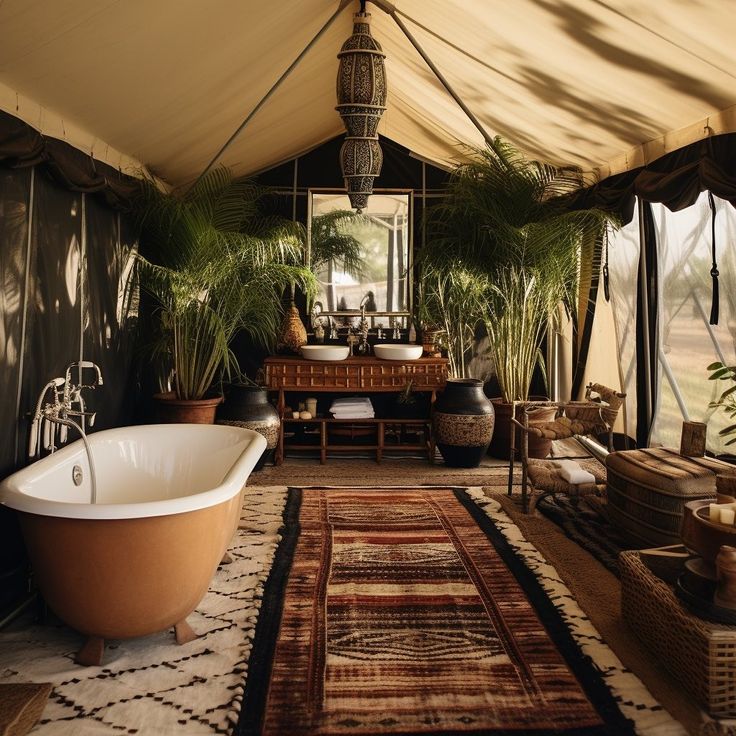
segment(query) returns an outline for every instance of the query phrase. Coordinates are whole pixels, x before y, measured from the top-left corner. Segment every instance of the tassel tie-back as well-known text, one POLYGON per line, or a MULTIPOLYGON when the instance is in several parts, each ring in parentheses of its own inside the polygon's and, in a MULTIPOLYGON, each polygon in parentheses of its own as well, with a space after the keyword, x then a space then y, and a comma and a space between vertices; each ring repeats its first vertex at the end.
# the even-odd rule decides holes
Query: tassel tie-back
POLYGON ((712 258, 712 264, 710 272, 712 279, 712 303, 709 323, 712 325, 717 325, 719 320, 719 272, 717 264, 715 227, 716 213, 715 203, 712 193, 708 191, 708 200, 711 213, 711 236, 712 258))

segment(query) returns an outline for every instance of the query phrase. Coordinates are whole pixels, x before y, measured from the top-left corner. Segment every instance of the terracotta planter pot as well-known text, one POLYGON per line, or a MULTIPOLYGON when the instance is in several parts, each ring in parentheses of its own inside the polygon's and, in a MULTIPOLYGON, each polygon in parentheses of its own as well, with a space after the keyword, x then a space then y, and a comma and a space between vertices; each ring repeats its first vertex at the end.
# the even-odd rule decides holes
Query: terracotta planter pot
MULTIPOLYGON (((503 402, 500 398, 493 398, 492 401, 496 415, 496 426, 488 452, 491 456, 505 460, 509 459, 510 450, 511 404, 503 402)), ((530 435, 528 445, 528 453, 530 458, 545 458, 550 452, 552 441, 530 435)), ((538 407, 528 420, 530 424, 547 422, 553 420, 557 411, 556 407, 538 407)), ((521 443, 520 432, 517 427, 516 443, 517 453, 521 443)), ((517 407, 517 419, 521 422, 521 408, 517 407)))
POLYGON ((432 414, 432 429, 437 447, 440 451, 446 464, 451 467, 477 467, 486 453, 494 430, 494 407, 483 392, 483 382, 476 379, 448 379, 444 390, 434 403, 432 414))
POLYGON ((267 390, 262 387, 232 384, 226 390, 226 397, 224 402, 217 412, 217 423, 232 425, 254 430, 263 436, 267 442, 267 446, 254 468, 254 472, 261 470, 264 464, 273 457, 274 451, 278 441, 279 431, 281 423, 277 409, 269 403, 267 390))
POLYGON ((218 397, 194 400, 177 399, 174 392, 157 394, 153 397, 157 404, 157 414, 159 423, 182 423, 205 424, 214 424, 217 406, 223 401, 222 396, 218 397))

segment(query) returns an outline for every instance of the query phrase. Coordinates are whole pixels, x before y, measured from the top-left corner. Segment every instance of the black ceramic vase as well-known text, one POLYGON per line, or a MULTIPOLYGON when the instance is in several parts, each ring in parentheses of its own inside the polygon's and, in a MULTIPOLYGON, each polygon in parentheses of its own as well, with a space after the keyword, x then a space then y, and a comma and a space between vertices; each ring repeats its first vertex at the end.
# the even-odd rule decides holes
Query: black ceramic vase
POLYGON ((486 453, 493 434, 495 418, 493 406, 483 391, 483 383, 480 379, 448 379, 444 390, 439 396, 433 407, 432 426, 435 442, 446 464, 453 467, 477 467, 486 453))
POLYGON ((264 436, 268 446, 253 469, 257 471, 261 469, 267 460, 271 459, 278 441, 280 422, 279 415, 275 407, 269 403, 266 389, 257 386, 241 385, 234 384, 229 386, 225 393, 226 398, 218 413, 218 423, 241 427, 253 430, 264 436))

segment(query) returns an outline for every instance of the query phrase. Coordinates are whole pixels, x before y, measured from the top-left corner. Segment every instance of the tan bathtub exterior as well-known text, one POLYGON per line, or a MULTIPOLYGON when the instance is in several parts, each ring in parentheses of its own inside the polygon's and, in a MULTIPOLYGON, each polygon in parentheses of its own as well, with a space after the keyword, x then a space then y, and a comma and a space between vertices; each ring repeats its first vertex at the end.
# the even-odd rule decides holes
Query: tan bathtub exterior
POLYGON ((51 609, 71 627, 88 636, 117 639, 132 638, 166 630, 186 618, 194 609, 207 591, 209 583, 236 529, 241 496, 237 495, 229 501, 212 507, 175 515, 122 520, 112 519, 95 520, 60 518, 21 513, 20 520, 39 587, 51 609))
POLYGON ((48 605, 64 622, 89 638, 76 657, 81 664, 101 664, 105 639, 124 639, 148 635, 174 627, 179 644, 196 637, 185 620, 202 598, 238 526, 244 483, 266 446, 262 436, 247 429, 214 425, 160 425, 103 431, 91 437, 92 452, 98 469, 97 504, 89 503, 90 487, 72 485, 73 468, 87 465, 83 448, 70 446, 9 477, 0 486, 0 502, 17 510, 38 586, 48 605))

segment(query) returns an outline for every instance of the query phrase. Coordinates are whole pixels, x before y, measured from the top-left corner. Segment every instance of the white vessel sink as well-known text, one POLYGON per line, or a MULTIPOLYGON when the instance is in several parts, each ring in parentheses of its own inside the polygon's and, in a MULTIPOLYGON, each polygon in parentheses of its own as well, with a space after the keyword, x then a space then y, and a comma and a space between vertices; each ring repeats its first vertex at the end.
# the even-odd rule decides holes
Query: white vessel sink
POLYGON ((415 360, 421 357, 424 349, 421 345, 405 344, 378 344, 374 346, 374 353, 379 359, 408 361, 409 360, 415 360))
POLYGON ((301 347, 301 354, 305 359, 319 361, 341 361, 348 357, 349 353, 349 347, 336 345, 305 345, 301 347))

